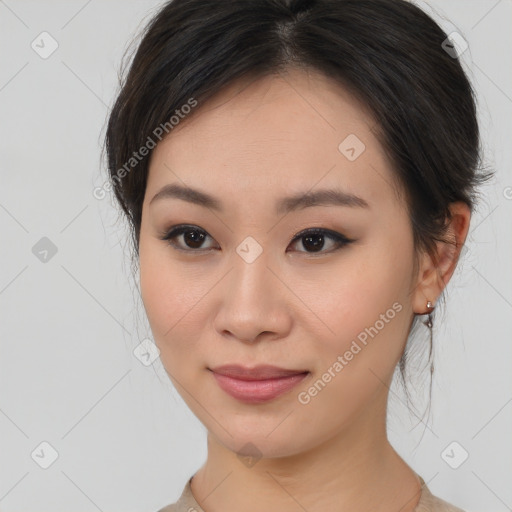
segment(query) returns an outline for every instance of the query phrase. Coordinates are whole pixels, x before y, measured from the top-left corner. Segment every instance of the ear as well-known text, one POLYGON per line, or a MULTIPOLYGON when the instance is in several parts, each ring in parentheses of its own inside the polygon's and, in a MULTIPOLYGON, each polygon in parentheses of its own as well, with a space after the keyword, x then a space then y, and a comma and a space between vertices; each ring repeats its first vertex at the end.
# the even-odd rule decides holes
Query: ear
POLYGON ((424 314, 430 312, 425 305, 429 300, 434 305, 448 283, 456 267, 457 262, 468 232, 471 214, 469 206, 463 202, 455 202, 450 204, 451 219, 445 237, 453 243, 436 242, 435 262, 428 254, 424 252, 419 260, 419 267, 413 292, 412 305, 415 314, 424 314))

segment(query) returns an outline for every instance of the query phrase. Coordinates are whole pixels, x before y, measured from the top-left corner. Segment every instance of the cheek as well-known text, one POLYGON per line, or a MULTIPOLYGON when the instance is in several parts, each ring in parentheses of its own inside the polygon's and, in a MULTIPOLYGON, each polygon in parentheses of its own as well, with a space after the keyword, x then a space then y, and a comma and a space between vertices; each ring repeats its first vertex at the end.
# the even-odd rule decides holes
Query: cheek
POLYGON ((155 338, 171 326, 171 317, 170 312, 174 310, 173 306, 175 301, 174 295, 169 288, 169 283, 173 281, 171 269, 162 264, 162 259, 152 246, 151 242, 146 242, 141 234, 141 239, 139 252, 140 272, 140 284, 141 294, 145 309, 155 338))
POLYGON ((323 327, 321 336, 318 331, 308 351, 316 355, 315 378, 300 390, 302 394, 297 397, 303 416, 304 428, 315 428, 319 424, 334 431, 342 424, 350 421, 358 412, 367 408, 372 400, 386 392, 388 383, 403 350, 409 323, 407 283, 403 276, 409 262, 391 249, 376 251, 373 244, 368 250, 357 252, 357 260, 349 261, 348 257, 332 275, 337 275, 336 279, 325 280, 320 292, 316 291, 315 311, 330 328, 323 327))
MULTIPOLYGON (((322 330, 314 332, 316 349, 322 364, 321 372, 331 366, 339 355, 347 354, 348 366, 360 368, 366 367, 363 375, 367 376, 369 365, 386 374, 395 365, 405 344, 410 318, 409 276, 412 269, 412 257, 406 247, 393 247, 383 239, 381 244, 372 244, 366 247, 359 247, 329 270, 329 274, 311 282, 309 288, 302 282, 297 281, 297 287, 301 287, 300 295, 311 298, 310 308, 321 321, 315 321, 315 325, 322 330)), ((355 372, 352 377, 357 378, 355 372)))
POLYGON ((193 331, 198 328, 195 305, 198 304, 203 294, 201 286, 197 284, 197 280, 189 277, 183 267, 173 262, 169 254, 170 249, 161 241, 145 240, 142 234, 139 253, 140 263, 140 286, 142 299, 155 341, 163 356, 172 340, 174 350, 180 350, 180 340, 186 340, 189 349, 194 340, 193 331), (185 331, 185 336, 181 335, 185 331))

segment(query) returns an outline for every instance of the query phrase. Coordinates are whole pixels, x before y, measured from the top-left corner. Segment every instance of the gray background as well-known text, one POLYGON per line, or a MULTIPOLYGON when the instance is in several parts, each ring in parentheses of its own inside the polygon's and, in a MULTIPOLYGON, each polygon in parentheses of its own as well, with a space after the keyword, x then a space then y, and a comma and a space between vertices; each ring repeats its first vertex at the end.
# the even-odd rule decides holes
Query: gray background
MULTIPOLYGON (((206 454, 205 429, 191 414, 168 380, 159 360, 146 367, 132 352, 150 333, 130 271, 126 233, 110 198, 95 200, 91 191, 106 180, 99 152, 108 111, 117 90, 117 73, 124 48, 162 3, 154 1, 38 1, 0 0, 0 129, 1 158, 0 219, 1 230, 0 305, 0 511, 154 511, 178 497, 187 479, 202 465, 206 454), (58 44, 56 51, 44 60, 30 45, 45 30, 58 44), (41 245, 46 236, 58 250, 42 261, 41 245), (46 470, 53 451, 41 442, 48 442, 59 456, 46 470)), ((464 258, 448 287, 445 323, 437 323, 434 334, 436 371, 433 388, 432 420, 426 425, 408 413, 397 385, 390 392, 389 436, 396 449, 438 495, 469 511, 503 511, 512 509, 512 342, 511 215, 512 211, 511 136, 512 93, 510 59, 512 2, 508 0, 438 0, 419 4, 434 16, 448 33, 457 29, 470 44, 461 58, 477 90, 487 163, 497 169, 496 179, 482 190, 483 199, 472 221, 464 258), (460 459, 463 449, 470 455, 456 470, 448 465, 445 450, 454 441, 452 459, 460 459)), ((423 396, 420 379, 415 404, 423 396)), ((43 48, 51 49, 49 38, 43 48)))

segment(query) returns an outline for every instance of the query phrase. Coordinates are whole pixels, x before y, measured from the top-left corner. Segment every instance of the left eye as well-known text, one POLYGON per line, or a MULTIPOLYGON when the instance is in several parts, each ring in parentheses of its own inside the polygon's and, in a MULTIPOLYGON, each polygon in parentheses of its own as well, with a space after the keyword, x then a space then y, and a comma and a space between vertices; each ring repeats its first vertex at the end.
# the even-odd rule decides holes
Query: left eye
POLYGON ((324 247, 326 239, 330 239, 335 248, 322 252, 333 252, 354 241, 355 240, 350 239, 339 233, 329 230, 318 228, 313 228, 301 232, 293 238, 292 242, 303 240, 302 241, 302 246, 311 248, 313 253, 322 251, 324 247))
MULTIPOLYGON (((319 228, 313 228, 302 231, 292 239, 291 245, 295 244, 302 240, 302 246, 308 250, 299 252, 313 253, 324 252, 333 252, 354 241, 339 233, 330 230, 319 228), (330 240, 334 247, 327 251, 323 251, 326 239, 330 240)), ((178 250, 186 252, 205 252, 215 248, 213 247, 202 249, 200 248, 206 238, 211 238, 207 232, 196 226, 188 225, 181 225, 173 228, 164 234, 161 239, 166 241, 172 246, 178 250), (174 240, 181 236, 185 246, 179 244, 174 240)))

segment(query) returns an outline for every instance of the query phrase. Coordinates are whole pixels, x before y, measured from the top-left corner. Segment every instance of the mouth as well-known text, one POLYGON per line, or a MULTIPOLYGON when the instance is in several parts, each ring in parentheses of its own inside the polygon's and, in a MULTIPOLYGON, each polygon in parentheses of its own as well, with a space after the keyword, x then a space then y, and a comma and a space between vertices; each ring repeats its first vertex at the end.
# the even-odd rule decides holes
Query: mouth
POLYGON ((248 368, 237 365, 225 365, 211 369, 207 368, 211 372, 217 383, 222 390, 232 397, 245 403, 255 404, 268 402, 284 394, 300 383, 310 372, 307 370, 294 370, 265 365, 252 368, 248 368))

